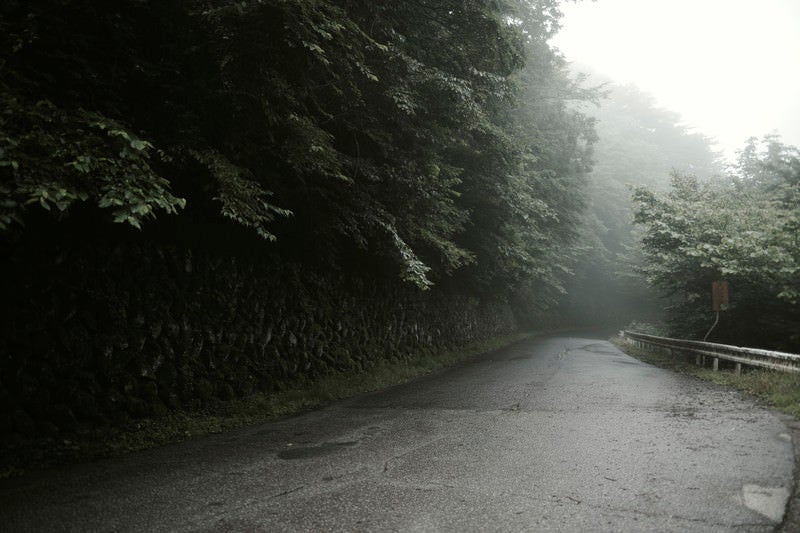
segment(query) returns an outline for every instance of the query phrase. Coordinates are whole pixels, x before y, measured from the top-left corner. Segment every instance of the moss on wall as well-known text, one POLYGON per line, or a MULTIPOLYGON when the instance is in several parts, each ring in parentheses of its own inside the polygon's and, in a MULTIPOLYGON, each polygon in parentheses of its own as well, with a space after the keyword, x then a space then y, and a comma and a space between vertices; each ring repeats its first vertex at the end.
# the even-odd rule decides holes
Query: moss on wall
POLYGON ((476 297, 437 290, 422 292, 395 282, 329 272, 315 272, 276 260, 197 251, 193 248, 136 239, 124 241, 42 246, 17 245, 2 260, 2 288, 4 299, 0 329, 0 433, 16 437, 70 433, 79 427, 123 422, 131 418, 158 416, 174 409, 200 409, 259 392, 285 389, 332 373, 358 373, 383 360, 402 361, 411 355, 429 353, 512 331, 516 326, 513 314, 505 304, 481 302, 476 297))

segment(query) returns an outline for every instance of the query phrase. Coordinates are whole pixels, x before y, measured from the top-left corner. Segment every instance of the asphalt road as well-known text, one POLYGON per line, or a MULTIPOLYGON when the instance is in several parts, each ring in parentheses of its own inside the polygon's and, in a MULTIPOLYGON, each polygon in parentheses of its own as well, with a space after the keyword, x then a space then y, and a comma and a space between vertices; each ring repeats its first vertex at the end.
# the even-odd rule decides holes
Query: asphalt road
POLYGON ((790 433, 781 417, 732 392, 638 362, 605 341, 587 336, 553 336, 530 340, 412 382, 303 415, 99 463, 69 467, 0 482, 0 529, 7 531, 563 531, 772 531, 780 521, 793 483, 793 452, 790 433))

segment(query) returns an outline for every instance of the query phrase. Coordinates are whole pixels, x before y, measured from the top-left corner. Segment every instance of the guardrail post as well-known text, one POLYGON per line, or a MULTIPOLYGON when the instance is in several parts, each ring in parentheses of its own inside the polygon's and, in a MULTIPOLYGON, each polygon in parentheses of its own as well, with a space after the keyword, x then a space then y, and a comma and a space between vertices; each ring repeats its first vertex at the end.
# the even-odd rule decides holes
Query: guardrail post
POLYGON ((800 372, 800 354, 796 354, 751 348, 746 348, 687 340, 672 339, 630 332, 623 332, 628 343, 640 349, 654 353, 670 354, 673 358, 677 355, 684 356, 695 355, 696 365, 706 367, 707 357, 712 359, 714 371, 719 371, 719 358, 734 363, 736 374, 741 374, 743 365, 765 368, 782 371, 800 372))

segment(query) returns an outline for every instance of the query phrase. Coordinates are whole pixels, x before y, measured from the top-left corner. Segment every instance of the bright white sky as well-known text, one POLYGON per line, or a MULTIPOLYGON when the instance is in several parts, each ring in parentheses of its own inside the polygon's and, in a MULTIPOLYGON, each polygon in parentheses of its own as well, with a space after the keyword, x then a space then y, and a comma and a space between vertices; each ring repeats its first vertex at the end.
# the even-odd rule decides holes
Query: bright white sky
POLYGON ((598 0, 594 2, 585 0, 576 4, 563 2, 562 30, 552 42, 571 61, 587 65, 620 83, 633 83, 656 98, 659 105, 682 114, 684 122, 718 141, 718 148, 731 158, 750 136, 760 137, 777 130, 785 143, 800 147, 800 0, 598 0))

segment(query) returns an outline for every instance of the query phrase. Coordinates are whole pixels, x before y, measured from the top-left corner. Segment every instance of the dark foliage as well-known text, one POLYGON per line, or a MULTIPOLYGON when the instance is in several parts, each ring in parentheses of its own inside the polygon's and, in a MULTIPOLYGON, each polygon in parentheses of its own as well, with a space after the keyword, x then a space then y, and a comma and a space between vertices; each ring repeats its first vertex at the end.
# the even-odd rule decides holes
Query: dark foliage
POLYGON ((562 60, 546 43, 558 26, 557 2, 454 1, 372 2, 357 0, 286 0, 187 2, 42 0, 4 3, 0 13, 2 43, 0 96, 4 111, 0 119, 0 228, 9 239, 21 236, 37 205, 61 219, 84 205, 94 206, 99 223, 107 210, 113 221, 140 227, 148 218, 163 226, 167 215, 177 215, 182 227, 230 222, 248 228, 269 242, 274 254, 349 269, 355 263, 394 269, 401 278, 423 288, 461 271, 459 280, 477 289, 511 293, 523 286, 558 292, 567 265, 554 260, 573 241, 592 134, 591 122, 565 106, 570 99, 587 97, 565 76, 562 60))

